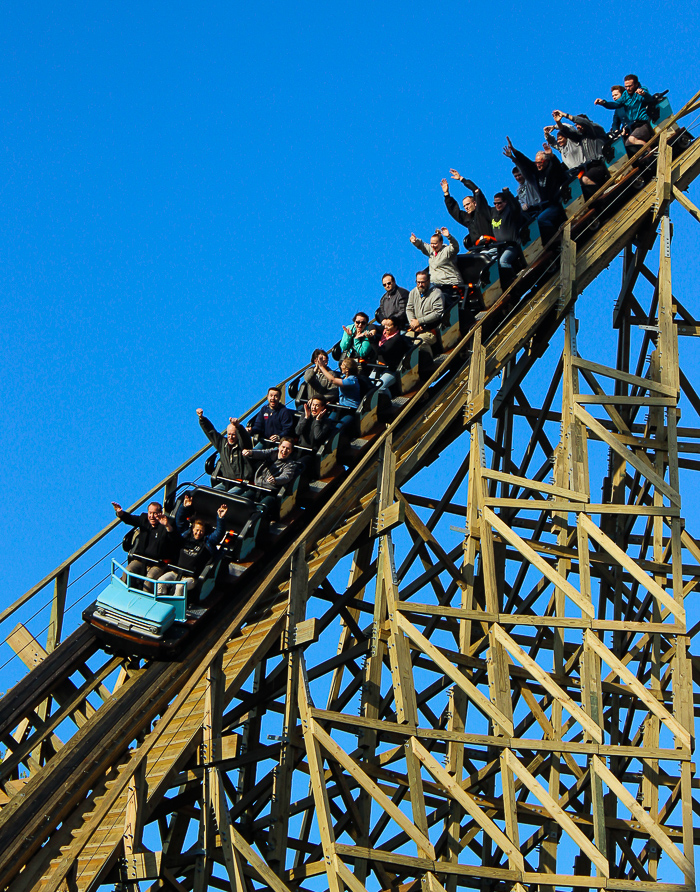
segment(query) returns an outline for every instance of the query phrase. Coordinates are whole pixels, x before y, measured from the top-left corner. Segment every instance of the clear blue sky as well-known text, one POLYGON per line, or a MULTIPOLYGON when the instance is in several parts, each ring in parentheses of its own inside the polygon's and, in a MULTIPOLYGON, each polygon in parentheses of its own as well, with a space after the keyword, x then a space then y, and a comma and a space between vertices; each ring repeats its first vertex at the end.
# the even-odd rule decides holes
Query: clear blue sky
MULTIPOLYGON (((696 8, 687 4, 518 4, 499 2, 477 6, 281 4, 10 4, 4 5, 1 41, 0 236, 2 319, 0 325, 1 453, 0 495, 12 522, 1 543, 6 605, 112 519, 111 499, 128 504, 203 444, 194 409, 201 405, 217 425, 252 404, 268 386, 305 362, 314 347, 333 343, 356 309, 375 310, 385 270, 408 284, 422 261, 407 237, 449 223, 438 182, 453 165, 490 193, 514 182, 501 149, 506 134, 530 155, 538 148, 552 108, 587 113, 608 125, 610 112, 594 109, 593 100, 632 70, 653 90, 669 88, 676 109, 700 87, 696 8)), ((673 271, 695 287, 697 230, 674 209, 689 250, 673 271)), ((607 326, 612 309, 612 289, 595 309, 607 326)))

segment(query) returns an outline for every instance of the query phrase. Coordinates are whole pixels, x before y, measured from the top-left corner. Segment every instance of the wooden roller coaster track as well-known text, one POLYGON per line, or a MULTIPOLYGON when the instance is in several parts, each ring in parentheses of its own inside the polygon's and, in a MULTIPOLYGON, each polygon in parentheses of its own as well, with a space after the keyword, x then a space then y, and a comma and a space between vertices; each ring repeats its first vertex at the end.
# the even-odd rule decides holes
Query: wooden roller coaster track
MULTIPOLYGON (((0 701, 0 726, 6 750, 0 768, 0 888, 16 892, 95 889, 104 884, 155 889, 414 890, 569 888, 694 890, 694 717, 693 598, 700 579, 700 545, 681 511, 684 472, 699 469, 700 427, 679 426, 681 408, 700 417, 700 400, 680 365, 678 337, 700 336, 700 324, 671 288, 671 204, 700 219, 685 191, 700 171, 700 139, 676 153, 672 146, 680 121, 699 108, 698 94, 664 126, 642 153, 656 153, 655 174, 594 231, 578 228, 609 183, 562 228, 560 249, 526 297, 513 305, 508 292, 462 340, 365 454, 331 498, 177 662, 144 662, 104 653, 86 624, 61 641, 70 559, 0 615, 4 622, 55 583, 45 646, 21 623, 6 638, 30 670, 0 701), (578 350, 577 298, 622 251, 622 282, 609 331, 598 320, 599 353, 585 357, 578 350), (658 274, 645 264, 657 244, 658 274), (616 365, 600 361, 612 341, 616 365)), ((181 467, 144 497, 176 487, 181 467)), ((80 558, 112 531, 114 524, 86 544, 80 558)))

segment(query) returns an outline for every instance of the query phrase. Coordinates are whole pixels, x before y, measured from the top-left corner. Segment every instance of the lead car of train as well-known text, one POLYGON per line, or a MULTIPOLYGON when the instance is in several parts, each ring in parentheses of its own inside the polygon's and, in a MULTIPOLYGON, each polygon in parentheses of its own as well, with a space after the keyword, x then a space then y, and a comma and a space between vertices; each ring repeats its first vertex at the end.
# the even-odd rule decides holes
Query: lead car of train
MULTIPOLYGON (((297 477, 279 491, 269 524, 261 531, 261 515, 256 500, 213 489, 222 479, 215 452, 209 456, 205 468, 211 475, 211 486, 180 485, 163 507, 174 517, 187 492, 193 498, 188 513, 215 527, 218 507, 226 503, 225 531, 212 558, 189 593, 184 582, 154 584, 152 593, 144 590, 144 578, 126 571, 126 565, 113 560, 109 585, 83 613, 83 619, 93 626, 107 649, 161 659, 176 659, 186 643, 201 625, 217 615, 217 608, 270 565, 269 557, 296 531, 300 531, 310 512, 316 513, 395 413, 416 397, 422 377, 432 369, 423 367, 424 357, 415 346, 403 357, 391 399, 377 391, 378 383, 365 378, 367 388, 351 425, 334 433, 316 454, 297 446, 295 456, 301 468, 297 477)), ((536 289, 541 281, 550 276, 557 261, 558 244, 543 246, 535 222, 523 228, 523 261, 528 264, 508 291, 508 301, 495 305, 502 293, 497 260, 483 266, 477 283, 469 284, 465 298, 447 308, 439 329, 442 353, 435 362, 444 361, 474 322, 475 302, 487 311, 482 321, 484 340, 536 289)), ((573 217, 572 235, 580 245, 593 237, 602 222, 616 212, 654 172, 656 157, 653 151, 646 153, 583 214, 579 213, 584 203, 578 180, 573 180, 565 197, 566 216, 573 217)), ((628 159, 621 138, 608 145, 608 168, 615 174, 628 159)), ((687 130, 675 126, 670 142, 674 155, 684 151, 693 139, 687 130)), ((288 392, 301 405, 304 384, 297 377, 288 392)), ((123 544, 130 558, 140 557, 133 551, 134 531, 130 529, 123 544)), ((657 129, 671 116, 670 105, 663 103, 657 129)), ((446 364, 446 374, 453 374, 464 358, 446 364)), ((167 569, 178 570, 172 563, 167 569)))

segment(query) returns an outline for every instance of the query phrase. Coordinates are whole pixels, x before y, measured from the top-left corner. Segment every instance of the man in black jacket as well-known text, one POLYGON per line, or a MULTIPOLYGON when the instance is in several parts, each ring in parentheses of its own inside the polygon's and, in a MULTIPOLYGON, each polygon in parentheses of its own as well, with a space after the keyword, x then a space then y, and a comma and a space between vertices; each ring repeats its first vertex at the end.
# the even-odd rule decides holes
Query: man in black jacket
POLYGON ((462 241, 467 254, 458 256, 457 261, 465 282, 477 282, 481 271, 497 256, 493 243, 493 236, 490 207, 482 192, 474 182, 461 176, 457 170, 450 169, 451 176, 460 182, 473 193, 462 199, 463 211, 459 206, 456 199, 450 194, 448 180, 444 177, 441 182, 446 207, 451 216, 461 225, 468 229, 468 233, 462 241))
POLYGON ((234 484, 234 480, 248 480, 252 475, 252 470, 249 464, 242 455, 243 450, 252 448, 252 440, 246 428, 235 418, 231 418, 225 434, 220 434, 209 420, 205 417, 202 409, 198 407, 197 412, 200 425, 205 434, 220 456, 221 462, 221 476, 226 479, 217 482, 214 486, 214 490, 229 491, 234 484))
MULTIPOLYGON (((125 523, 139 530, 135 545, 129 555, 130 559, 126 569, 130 573, 146 576, 150 579, 159 579, 168 569, 160 563, 165 558, 169 558, 173 550, 172 527, 160 504, 156 502, 150 503, 146 513, 133 515, 123 510, 119 503, 111 502, 117 517, 125 523)), ((152 583, 143 582, 143 591, 153 592, 152 583)), ((142 588, 141 580, 134 580, 133 588, 142 588)), ((121 578, 126 582, 126 577, 121 578)))
POLYGON ((468 229, 468 233, 463 242, 466 251, 470 251, 476 246, 479 239, 483 236, 493 236, 488 203, 482 192, 473 181, 461 176, 457 170, 450 169, 451 177, 460 182, 473 193, 462 200, 463 210, 461 210, 455 198, 450 195, 448 182, 446 178, 441 179, 441 185, 444 195, 445 204, 449 213, 455 220, 468 229))
POLYGON ((507 144, 503 151, 504 155, 515 162, 526 180, 538 190, 541 200, 540 211, 537 218, 543 245, 547 243, 566 219, 561 199, 561 189, 567 182, 566 169, 559 159, 553 156, 551 146, 544 144, 544 151, 538 151, 533 161, 514 148, 508 136, 507 144))
POLYGON ((519 271, 525 267, 525 262, 521 246, 522 210, 519 202, 507 187, 495 194, 493 206, 490 210, 494 235, 498 246, 499 271, 502 288, 507 288, 511 283, 519 271))
MULTIPOLYGON (((406 309, 409 291, 406 289, 398 286, 392 273, 385 273, 382 278, 382 282, 385 292, 375 313, 376 322, 381 323, 383 319, 390 317, 397 317, 400 330, 407 330, 408 322, 406 315, 406 309)), ((369 335, 374 338, 380 337, 381 333, 380 329, 376 329, 369 335)))

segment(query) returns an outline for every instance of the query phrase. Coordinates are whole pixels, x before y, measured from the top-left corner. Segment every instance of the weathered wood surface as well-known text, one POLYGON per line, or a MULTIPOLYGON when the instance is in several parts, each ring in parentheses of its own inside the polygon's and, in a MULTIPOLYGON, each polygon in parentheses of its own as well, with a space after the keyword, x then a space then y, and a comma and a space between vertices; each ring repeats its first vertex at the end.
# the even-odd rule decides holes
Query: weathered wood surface
MULTIPOLYGON (((659 176, 634 194, 587 243, 576 244, 570 225, 555 273, 490 336, 485 335, 499 305, 458 347, 393 424, 379 436, 327 504, 254 585, 188 653, 186 662, 123 672, 99 708, 78 709, 76 688, 61 705, 80 727, 68 741, 30 764, 30 779, 10 778, 0 817, 0 885, 16 892, 92 889, 100 882, 154 880, 154 889, 244 888, 251 878, 281 892, 322 873, 336 892, 377 888, 445 890, 490 881, 538 885, 546 892, 560 886, 667 892, 692 888, 692 681, 683 600, 700 582, 700 567, 682 561, 682 551, 698 561, 700 550, 681 522, 676 404, 681 385, 669 261, 664 252, 668 205, 674 198, 694 217, 695 206, 676 192, 700 172, 700 140, 674 159, 663 132, 659 138, 659 176), (577 296, 624 248, 626 264, 615 324, 620 338, 616 370, 577 354, 573 309, 577 296), (652 215, 661 225, 660 268, 648 317, 658 348, 646 378, 632 363, 629 332, 642 308, 636 282, 654 238, 648 234, 652 215), (470 448, 443 494, 410 497, 402 488, 468 428, 470 448), (542 407, 529 405, 523 387, 553 331, 565 319, 564 349, 542 407), (610 448, 609 497, 594 503, 588 456, 589 439, 610 448), (315 667, 306 661, 332 620, 342 623, 338 652, 315 667), (592 865, 563 875, 556 871, 562 830, 592 865), (457 512, 465 525, 463 546, 446 545, 437 523, 457 512), (486 436, 487 384, 503 371, 504 381, 494 405, 495 434, 486 436), (356 549, 347 590, 337 592, 327 575, 356 549), (686 886, 660 881, 660 850, 686 875, 686 886), (260 736, 267 714, 284 716, 282 740, 269 744, 260 736), (143 852, 141 828, 158 821, 164 850, 143 852), (301 603, 311 596, 324 605, 320 617, 304 621, 301 603), (310 691, 329 676, 327 708, 316 707, 310 691), (185 850, 186 830, 194 820, 205 846, 185 850), (396 567, 393 534, 404 530, 409 549, 396 567), (631 810, 633 821, 617 816, 612 793, 631 810), (530 437, 516 444, 514 424, 525 421, 530 437), (622 784, 639 786, 639 797, 626 802, 622 784), (273 778, 256 767, 272 759, 278 764, 273 778), (469 848, 482 862, 466 865, 460 856, 469 848), (639 234, 647 245, 635 260, 633 241, 639 234), (617 538, 640 551, 639 560, 628 556, 617 538), (294 800, 298 775, 309 793, 294 800), (453 684, 443 718, 440 694, 453 684), (548 458, 538 469, 531 463, 537 450, 548 458), (454 494, 467 481, 466 507, 454 494), (561 384, 561 413, 551 410, 561 384), (240 737, 222 729, 244 725, 240 737), (359 699, 362 715, 346 712, 359 699), (228 880, 212 876, 218 864, 228 880)), ((0 704, 0 719, 22 758, 30 759, 32 722, 95 645, 81 630, 49 654, 0 704)), ((685 309, 682 323, 691 330, 697 324, 685 309)))

